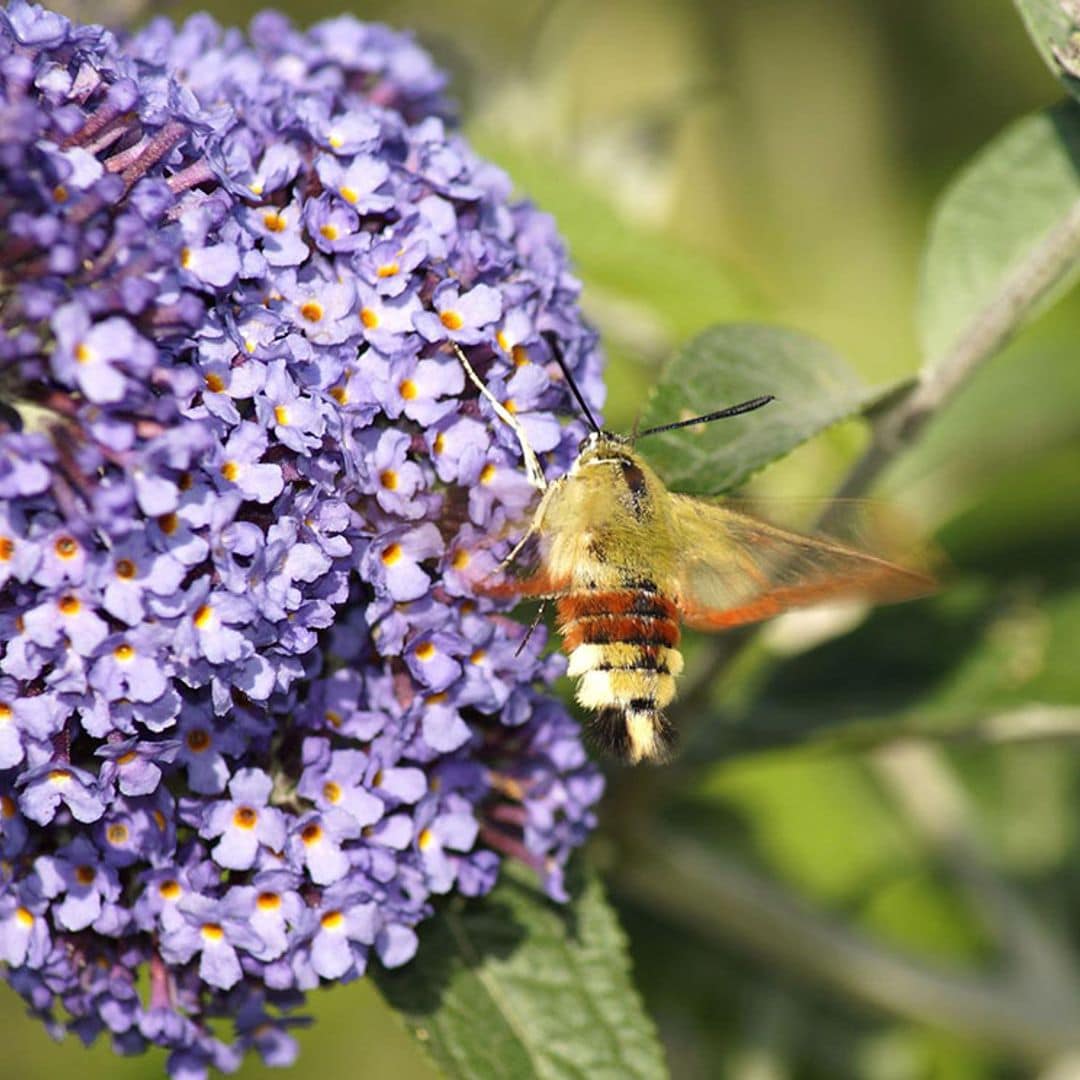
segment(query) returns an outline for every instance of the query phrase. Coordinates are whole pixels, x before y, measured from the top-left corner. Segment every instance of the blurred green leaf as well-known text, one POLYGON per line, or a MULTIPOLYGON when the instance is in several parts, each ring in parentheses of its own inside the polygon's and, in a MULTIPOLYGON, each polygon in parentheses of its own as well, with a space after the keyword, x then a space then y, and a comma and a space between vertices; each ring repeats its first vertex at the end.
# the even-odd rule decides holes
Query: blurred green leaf
POLYGON ((504 869, 504 879, 491 895, 476 903, 454 903, 422 927, 420 953, 406 968, 377 975, 381 991, 449 1077, 517 1080, 523 1076, 572 1080, 601 1077, 653 1080, 667 1075, 660 1046, 631 981, 625 937, 596 877, 577 863, 571 874, 572 903, 562 908, 546 899, 520 874, 504 869))
POLYGON ((868 407, 893 389, 870 391, 850 366, 827 346, 804 333, 761 324, 743 323, 713 327, 688 343, 665 368, 648 401, 641 419, 642 429, 692 417, 768 393, 777 397, 764 411, 649 437, 643 448, 649 460, 669 485, 679 491, 698 494, 720 493, 738 487, 754 473, 833 424, 868 407))
POLYGON ((1080 97, 1080 81, 1070 76, 1054 54, 1055 49, 1068 50, 1074 27, 1074 21, 1067 12, 1063 0, 1014 0, 1016 6, 1032 40, 1040 54, 1051 70, 1066 86, 1074 96, 1080 97))
POLYGON ((572 262, 588 284, 585 298, 590 316, 602 322, 603 336, 637 343, 646 354, 666 345, 667 337, 679 339, 718 319, 742 317, 762 307, 749 281, 749 275, 621 214, 605 194, 576 173, 572 163, 524 150, 514 144, 474 131, 472 137, 480 151, 500 164, 513 178, 516 188, 553 216, 569 245, 572 262))
MULTIPOLYGON (((931 365, 941 358, 980 311, 992 303, 1009 281, 1025 272, 1035 249, 1060 226, 1080 202, 1080 107, 1070 102, 1019 120, 990 143, 954 181, 939 201, 932 221, 923 262, 918 319, 924 358, 931 365)), ((1064 265, 1054 296, 1074 277, 1078 259, 1064 265)), ((1032 312, 1017 311, 1013 322, 1019 326, 1032 312)), ((1045 307, 1048 293, 1043 292, 1036 307, 1045 307)))

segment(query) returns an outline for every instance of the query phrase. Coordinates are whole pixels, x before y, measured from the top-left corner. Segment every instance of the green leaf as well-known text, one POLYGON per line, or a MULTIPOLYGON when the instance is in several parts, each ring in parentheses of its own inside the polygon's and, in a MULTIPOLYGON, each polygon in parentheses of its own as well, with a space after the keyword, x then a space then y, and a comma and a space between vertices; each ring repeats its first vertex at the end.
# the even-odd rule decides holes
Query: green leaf
POLYGON ((646 438, 641 446, 650 461, 673 490, 697 494, 715 494, 736 488, 755 472, 833 424, 872 405, 885 391, 869 391, 853 369, 826 345, 802 333, 773 326, 743 323, 712 327, 686 345, 666 367, 650 395, 639 426, 643 429, 688 418, 765 394, 773 394, 777 399, 758 412, 646 438))
POLYGON ((544 897, 519 873, 504 869, 504 879, 488 898, 470 902, 454 901, 421 928, 419 954, 406 968, 377 975, 380 989, 448 1077, 519 1080, 524 1077, 576 1080, 599 1078, 653 1080, 667 1075, 658 1039, 632 984, 625 937, 595 875, 577 865, 570 874, 571 904, 560 907, 544 897))
MULTIPOLYGON (((1065 229, 1080 203, 1080 107, 1070 102, 1019 120, 994 139, 953 182, 939 201, 931 225, 923 263, 918 318, 924 357, 931 364, 941 359, 978 314, 996 304, 1008 284, 1022 279, 1025 274, 1044 270, 1040 253, 1058 230, 1065 229)), ((1054 267, 1031 309, 1015 311, 1012 323, 1018 326, 1046 302, 1047 295, 1072 280, 1079 260, 1072 254, 1054 267)))
POLYGON ((1067 13, 1064 0, 1014 0, 1028 33, 1040 54, 1051 70, 1066 86, 1073 95, 1080 97, 1080 81, 1067 72, 1054 52, 1068 56, 1076 50, 1071 40, 1076 28, 1074 19, 1067 13))

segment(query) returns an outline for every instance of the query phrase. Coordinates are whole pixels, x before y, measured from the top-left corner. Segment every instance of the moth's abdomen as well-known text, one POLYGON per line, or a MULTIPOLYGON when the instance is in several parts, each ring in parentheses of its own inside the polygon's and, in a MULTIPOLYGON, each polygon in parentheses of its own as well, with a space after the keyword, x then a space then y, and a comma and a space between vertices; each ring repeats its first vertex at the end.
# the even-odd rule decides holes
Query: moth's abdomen
POLYGON ((579 679, 577 698, 582 707, 597 713, 593 731, 606 748, 630 761, 667 758, 674 742, 674 733, 663 712, 675 695, 675 678, 682 671, 683 659, 677 648, 680 636, 675 605, 651 588, 639 587, 612 591, 584 590, 558 600, 559 624, 570 659, 568 674, 579 679))

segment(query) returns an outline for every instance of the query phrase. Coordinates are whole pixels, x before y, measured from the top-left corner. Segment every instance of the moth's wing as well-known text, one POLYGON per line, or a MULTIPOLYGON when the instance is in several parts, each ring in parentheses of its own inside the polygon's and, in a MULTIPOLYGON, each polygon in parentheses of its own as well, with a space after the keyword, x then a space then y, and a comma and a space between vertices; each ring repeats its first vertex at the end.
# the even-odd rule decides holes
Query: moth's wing
POLYGON ((792 609, 832 600, 864 600, 875 603, 894 602, 928 594, 937 587, 933 578, 921 570, 907 567, 831 539, 782 529, 728 507, 685 496, 672 495, 673 530, 677 552, 674 587, 685 623, 695 629, 718 630, 761 620, 792 609))
POLYGON ((461 530, 453 550, 448 553, 450 567, 460 575, 473 593, 498 599, 554 598, 565 593, 570 587, 569 576, 559 578, 553 574, 546 556, 546 542, 537 517, 538 499, 513 517, 508 517, 500 527, 482 532, 470 526, 461 530))

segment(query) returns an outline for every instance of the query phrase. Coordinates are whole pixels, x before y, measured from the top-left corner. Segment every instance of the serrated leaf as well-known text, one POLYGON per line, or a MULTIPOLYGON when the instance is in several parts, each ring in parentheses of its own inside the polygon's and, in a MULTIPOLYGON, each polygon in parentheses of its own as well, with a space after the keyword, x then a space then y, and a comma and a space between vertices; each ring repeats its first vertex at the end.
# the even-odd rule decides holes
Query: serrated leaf
POLYGON ((761 468, 785 454, 824 429, 872 404, 884 391, 870 391, 852 368, 828 346, 801 332, 762 324, 741 323, 712 327, 688 343, 666 367, 650 395, 639 426, 643 429, 688 418, 765 394, 774 394, 776 399, 760 411, 691 428, 647 437, 640 447, 668 485, 678 491, 696 494, 716 494, 734 489, 761 468))
POLYGON ((380 989, 448 1077, 492 1080, 537 1077, 547 1080, 592 1080, 596 1078, 655 1080, 668 1075, 655 1031, 632 985, 625 938, 597 877, 579 865, 570 874, 572 902, 564 907, 551 902, 521 875, 509 870, 492 894, 479 901, 451 904, 422 927, 419 955, 404 969, 377 975, 380 989))
MULTIPOLYGON (((980 312, 996 304, 1008 282, 1021 279, 1039 260, 1043 245, 1059 230, 1067 227, 1080 202, 1080 107, 1069 102, 1015 122, 988 145, 945 191, 933 216, 923 262, 918 320, 925 360, 932 365, 946 353, 980 312)), ((1075 255, 1062 259, 1029 307, 1010 312, 1011 325, 1016 328, 1046 303, 1047 296, 1073 278, 1079 262, 1075 255)))
MULTIPOLYGON (((1080 81, 1066 70, 1060 57, 1067 58, 1077 51, 1071 39, 1076 29, 1077 20, 1067 9, 1068 0, 1015 0, 1015 4, 1030 36, 1038 51, 1053 73, 1058 77, 1074 96, 1080 97, 1080 81)), ((1076 5, 1074 0, 1073 6, 1080 17, 1080 5, 1076 5)))

